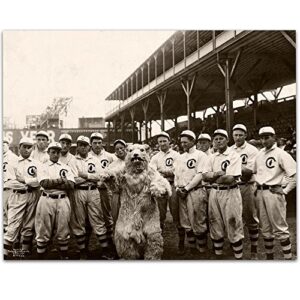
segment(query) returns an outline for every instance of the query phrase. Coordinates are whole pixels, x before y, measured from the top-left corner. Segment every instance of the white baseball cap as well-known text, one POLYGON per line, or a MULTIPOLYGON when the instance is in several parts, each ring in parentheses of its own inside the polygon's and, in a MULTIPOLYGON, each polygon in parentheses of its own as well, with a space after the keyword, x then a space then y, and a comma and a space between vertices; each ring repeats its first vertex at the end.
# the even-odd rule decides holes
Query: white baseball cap
POLYGON ((88 137, 84 136, 83 137, 82 135, 78 137, 77 140, 77 144, 79 142, 88 144, 89 146, 90 144, 90 139, 88 137))
POLYGON ((185 136, 190 137, 195 140, 196 140, 196 136, 194 132, 190 130, 185 130, 180 134, 180 138, 181 137, 185 136))
POLYGON ((49 136, 47 132, 45 131, 39 131, 38 133, 37 131, 36 137, 39 136, 43 136, 47 137, 48 141, 49 140, 49 136))
POLYGON ((226 130, 222 129, 218 129, 214 131, 213 136, 214 137, 217 135, 222 135, 226 137, 228 140, 228 134, 226 130))
POLYGON ((116 144, 120 143, 120 144, 124 145, 125 148, 127 145, 125 141, 121 139, 116 139, 118 140, 115 140, 113 144, 115 148, 116 144))
POLYGON ((102 134, 98 132, 95 132, 91 134, 90 139, 92 140, 94 138, 102 139, 103 141, 103 135, 102 134))
POLYGON ((275 130, 270 126, 266 126, 261 128, 260 127, 259 134, 260 135, 275 135, 275 130))
POLYGON ((245 125, 241 124, 236 124, 235 126, 234 124, 233 131, 235 130, 239 130, 238 129, 243 131, 247 133, 247 129, 245 125))
POLYGON ((48 147, 48 150, 52 148, 53 149, 60 149, 61 151, 62 148, 60 144, 61 143, 55 142, 51 142, 48 147))
POLYGON ((59 141, 63 140, 67 140, 71 142, 72 142, 72 137, 68 134, 61 134, 59 138, 59 141))
POLYGON ((165 137, 169 139, 170 141, 170 137, 168 133, 163 131, 161 132, 156 136, 157 138, 160 137, 165 137))
POLYGON ((21 139, 19 143, 19 145, 24 144, 29 145, 33 145, 34 143, 33 139, 28 137, 25 137, 21 138, 21 139))
POLYGON ((211 138, 209 134, 205 133, 201 133, 198 138, 198 140, 207 140, 211 141, 211 138))

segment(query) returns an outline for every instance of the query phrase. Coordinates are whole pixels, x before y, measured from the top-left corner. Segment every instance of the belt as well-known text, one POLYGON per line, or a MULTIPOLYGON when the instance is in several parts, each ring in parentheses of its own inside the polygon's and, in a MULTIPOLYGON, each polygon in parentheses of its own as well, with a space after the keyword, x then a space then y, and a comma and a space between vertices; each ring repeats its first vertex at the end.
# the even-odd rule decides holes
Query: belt
POLYGON ((61 199, 66 197, 66 194, 49 194, 45 192, 43 192, 42 195, 48 197, 49 197, 53 199, 61 199))
POLYGON ((26 190, 13 190, 14 193, 23 194, 30 193, 34 191, 30 189, 26 190))
POLYGON ((196 190, 197 190, 204 187, 205 186, 200 185, 202 186, 197 186, 192 189, 191 191, 196 190))
POLYGON ((235 185, 229 186, 228 187, 224 186, 213 186, 211 187, 217 190, 227 190, 237 188, 238 186, 236 183, 235 185))
POLYGON ((209 185, 205 185, 204 187, 209 190, 210 189, 213 187, 209 185))
POLYGON ((4 191, 10 190, 10 188, 3 188, 3 192, 4 191))
POLYGON ((271 188, 276 187, 280 187, 280 185, 257 185, 257 189, 260 190, 269 190, 271 188))
POLYGON ((81 190, 93 190, 97 189, 97 186, 77 186, 76 189, 81 190))

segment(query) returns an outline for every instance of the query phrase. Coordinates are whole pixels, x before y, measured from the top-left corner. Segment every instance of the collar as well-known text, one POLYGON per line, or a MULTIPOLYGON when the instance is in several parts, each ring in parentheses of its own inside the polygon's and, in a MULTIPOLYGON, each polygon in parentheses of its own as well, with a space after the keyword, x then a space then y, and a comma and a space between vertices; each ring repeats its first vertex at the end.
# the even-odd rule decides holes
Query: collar
POLYGON ((243 145, 239 147, 238 146, 237 147, 235 143, 233 146, 233 148, 236 149, 240 148, 241 149, 245 149, 247 145, 247 144, 246 140, 243 145))
POLYGON ((195 152, 196 150, 196 145, 195 145, 189 149, 188 152, 185 153, 189 153, 190 154, 195 152))
POLYGON ((18 160, 19 162, 27 160, 30 162, 32 162, 32 158, 30 156, 27 158, 26 159, 24 158, 20 155, 18 158, 18 160))
POLYGON ((160 151, 161 153, 165 155, 170 153, 171 152, 171 148, 166 152, 165 152, 161 150, 160 151))
POLYGON ((228 146, 225 151, 222 153, 218 152, 220 151, 216 152, 216 154, 217 156, 222 155, 228 156, 230 152, 230 150, 228 146))
POLYGON ((264 151, 266 153, 271 151, 277 148, 276 143, 274 143, 274 145, 269 149, 263 148, 262 151, 264 151))
POLYGON ((88 153, 87 157, 86 158, 82 158, 79 154, 76 154, 75 157, 77 159, 86 161, 92 158, 93 158, 91 153, 88 153))
POLYGON ((53 162, 49 160, 49 161, 48 165, 51 166, 57 164, 57 165, 61 165, 62 164, 58 161, 59 162, 53 162))

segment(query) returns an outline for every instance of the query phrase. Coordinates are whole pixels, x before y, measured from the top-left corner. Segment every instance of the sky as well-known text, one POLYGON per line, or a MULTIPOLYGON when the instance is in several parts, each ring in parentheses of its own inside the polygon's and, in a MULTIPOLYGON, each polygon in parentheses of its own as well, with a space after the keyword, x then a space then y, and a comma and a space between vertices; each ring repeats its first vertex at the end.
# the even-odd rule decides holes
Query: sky
POLYGON ((26 115, 33 114, 41 114, 55 97, 74 97, 70 107, 66 127, 78 127, 78 117, 105 117, 105 113, 117 103, 103 100, 141 64, 168 38, 172 35, 174 31, 118 31, 4 31, 3 36, 3 117, 10 117, 17 127, 23 127, 26 123, 26 115))

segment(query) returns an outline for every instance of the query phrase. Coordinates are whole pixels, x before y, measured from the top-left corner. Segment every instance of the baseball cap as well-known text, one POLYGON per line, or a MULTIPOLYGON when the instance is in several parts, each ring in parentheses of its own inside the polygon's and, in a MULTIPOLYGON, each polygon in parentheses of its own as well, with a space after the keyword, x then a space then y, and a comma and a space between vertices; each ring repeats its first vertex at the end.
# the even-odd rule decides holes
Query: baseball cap
POLYGON ((157 138, 160 137, 165 137, 169 139, 170 141, 170 137, 168 133, 161 131, 163 132, 161 132, 156 136, 157 138))
POLYGON ((88 144, 89 146, 90 144, 90 139, 88 137, 84 136, 83 137, 82 135, 78 137, 77 140, 77 144, 79 142, 88 144))
POLYGON ((217 135, 222 135, 226 137, 228 140, 228 134, 226 130, 222 129, 218 129, 214 131, 213 136, 214 137, 217 135))
POLYGON ((61 151, 62 148, 60 144, 61 143, 55 142, 51 142, 48 147, 48 150, 52 148, 53 149, 60 149, 61 151))
POLYGON ((102 134, 98 132, 95 132, 91 134, 90 139, 92 140, 94 138, 102 139, 103 141, 103 135, 102 134))
POLYGON ((236 124, 235 126, 234 124, 233 131, 235 130, 239 130, 238 129, 243 131, 247 133, 247 129, 245 125, 241 124, 236 124))
POLYGON ((63 140, 67 140, 71 142, 72 142, 72 137, 68 134, 61 134, 59 138, 59 141, 63 140))
POLYGON ((8 139, 7 138, 3 138, 3 143, 5 143, 10 144, 8 139))
POLYGON ((209 134, 205 133, 201 133, 198 138, 198 140, 207 140, 211 141, 211 138, 209 134))
POLYGON ((271 126, 268 126, 260 128, 259 133, 259 135, 275 135, 275 131, 271 126))
POLYGON ((180 138, 181 137, 185 136, 190 137, 195 140, 196 140, 196 136, 194 132, 190 130, 185 130, 180 134, 180 138))
POLYGON ((42 136, 47 137, 48 141, 49 140, 49 136, 47 132, 45 131, 39 131, 38 133, 37 131, 36 138, 38 136, 42 136))
POLYGON ((21 138, 21 139, 19 143, 19 145, 24 144, 29 145, 33 145, 34 143, 33 139, 32 139, 28 137, 25 137, 21 138))
POLYGON ((116 144, 120 143, 120 144, 124 145, 125 148, 127 145, 125 141, 121 139, 118 139, 114 141, 113 145, 115 148, 116 144))

